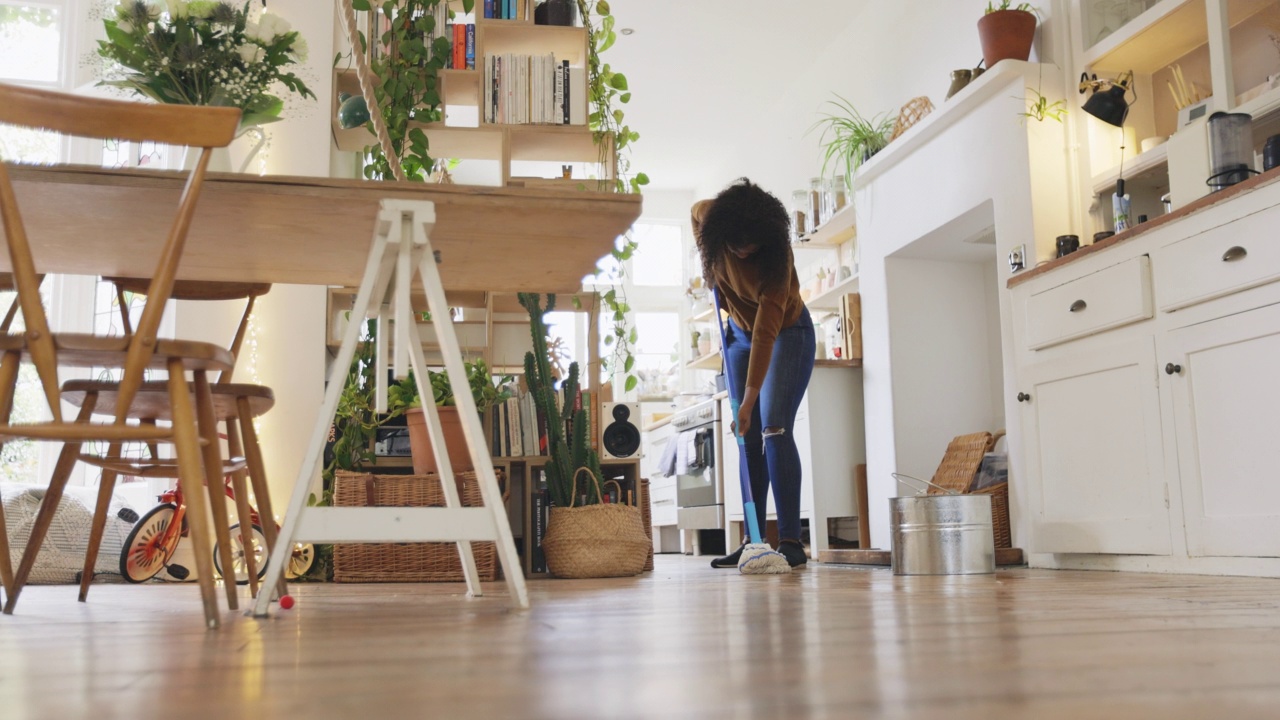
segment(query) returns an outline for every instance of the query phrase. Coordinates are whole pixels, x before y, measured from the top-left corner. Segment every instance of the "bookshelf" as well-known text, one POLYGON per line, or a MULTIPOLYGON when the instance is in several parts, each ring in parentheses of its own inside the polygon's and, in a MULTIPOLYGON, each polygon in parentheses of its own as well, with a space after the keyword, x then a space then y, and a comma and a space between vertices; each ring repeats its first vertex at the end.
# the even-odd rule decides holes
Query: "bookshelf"
MULTIPOLYGON (((451 3, 457 24, 474 24, 474 69, 448 69, 440 71, 440 89, 444 119, 440 122, 410 124, 426 133, 432 157, 497 163, 499 185, 533 186, 569 189, 612 190, 617 169, 613 138, 606 133, 597 138, 586 123, 587 101, 588 39, 586 28, 538 25, 533 22, 531 0, 518 0, 517 19, 483 18, 483 3, 477 1, 473 15, 462 15, 460 3, 451 3), (513 124, 487 121, 485 109, 486 60, 491 57, 512 56, 548 56, 567 62, 574 81, 570 92, 581 90, 583 102, 568 124, 513 124), (587 177, 562 178, 559 167, 529 163, 585 165, 587 177)), ((339 68, 334 70, 334 103, 331 114, 334 143, 340 151, 360 152, 377 141, 367 127, 342 129, 337 121, 338 93, 361 94, 355 70, 339 68)))

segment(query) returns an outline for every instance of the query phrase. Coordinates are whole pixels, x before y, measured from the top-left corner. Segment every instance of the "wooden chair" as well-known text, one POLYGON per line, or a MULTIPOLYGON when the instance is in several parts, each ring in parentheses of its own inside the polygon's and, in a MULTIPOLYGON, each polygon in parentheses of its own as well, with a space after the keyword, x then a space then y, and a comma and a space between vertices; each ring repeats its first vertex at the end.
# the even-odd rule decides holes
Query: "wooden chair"
MULTIPOLYGON (((252 595, 257 596, 259 570, 252 550, 254 540, 246 479, 251 480, 269 553, 275 545, 276 530, 262 456, 253 420, 271 409, 275 402, 271 389, 261 385, 231 383, 234 368, 223 371, 211 388, 214 422, 212 432, 201 423, 202 439, 208 443, 218 444, 217 423, 225 426, 229 456, 221 472, 231 476, 249 585, 252 595)), ((161 478, 178 478, 178 463, 161 459, 153 446, 146 460, 120 460, 122 447, 112 446, 106 456, 114 460, 109 464, 83 458, 104 468, 81 579, 80 602, 87 598, 118 473, 161 478)), ((209 301, 247 300, 230 349, 239 358, 256 299, 270 291, 270 283, 177 281, 170 296, 174 300, 209 301)), ((114 414, 118 405, 120 384, 114 381, 72 380, 62 385, 63 400, 78 408, 93 402, 96 414, 114 414)), ((165 382, 147 382, 141 386, 127 415, 145 424, 173 420, 173 410, 165 382)), ((225 588, 235 589, 234 566, 223 485, 211 479, 208 487, 223 571, 225 588)), ((149 281, 129 278, 103 278, 115 285, 125 335, 133 334, 125 292, 146 296, 149 281)))
MULTIPOLYGON (((81 446, 87 442, 126 443, 174 443, 184 492, 190 505, 190 525, 206 622, 212 629, 220 624, 201 486, 206 475, 220 479, 219 445, 201 442, 185 372, 193 371, 199 415, 211 415, 212 403, 207 373, 227 371, 234 365, 230 351, 212 344, 157 339, 156 333, 175 278, 213 148, 225 146, 234 138, 241 114, 238 109, 133 103, 77 96, 0 84, 0 122, 90 138, 156 142, 203 148, 180 197, 174 222, 163 245, 156 248, 157 265, 138 326, 128 338, 51 333, 40 297, 35 262, 19 210, 19 203, 5 165, 0 163, 0 218, 26 329, 22 334, 0 334, 0 438, 63 442, 54 477, 44 497, 17 573, 10 572, 7 534, 0 527, 0 573, 7 594, 4 612, 11 615, 62 496, 70 467, 81 458, 81 446), (88 401, 73 420, 63 419, 59 366, 116 368, 122 370, 115 416, 110 424, 91 423, 94 406, 88 401), (167 386, 175 417, 171 427, 127 424, 128 415, 148 368, 168 371, 167 386), (34 363, 52 421, 13 425, 11 413, 20 362, 34 363)), ((85 238, 86 252, 92 252, 93 238, 85 238)))

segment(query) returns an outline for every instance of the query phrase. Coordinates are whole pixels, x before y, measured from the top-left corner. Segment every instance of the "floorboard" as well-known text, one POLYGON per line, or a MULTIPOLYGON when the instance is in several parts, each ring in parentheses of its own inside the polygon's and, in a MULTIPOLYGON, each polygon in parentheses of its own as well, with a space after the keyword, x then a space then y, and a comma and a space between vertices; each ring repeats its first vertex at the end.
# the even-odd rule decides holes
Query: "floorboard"
POLYGON ((95 586, 89 604, 78 604, 73 586, 29 587, 15 616, 0 616, 0 714, 1 718, 308 718, 423 717, 436 718, 984 718, 1273 718, 1280 714, 1280 580, 1002 568, 995 576, 896 577, 887 569, 813 566, 787 576, 748 577, 708 568, 704 558, 658 556, 655 572, 631 579, 588 581, 537 580, 530 583, 532 610, 510 611, 503 585, 486 586, 486 597, 466 599, 461 585, 293 585, 298 606, 263 622, 227 612, 221 631, 203 631, 196 588, 188 585, 95 586))

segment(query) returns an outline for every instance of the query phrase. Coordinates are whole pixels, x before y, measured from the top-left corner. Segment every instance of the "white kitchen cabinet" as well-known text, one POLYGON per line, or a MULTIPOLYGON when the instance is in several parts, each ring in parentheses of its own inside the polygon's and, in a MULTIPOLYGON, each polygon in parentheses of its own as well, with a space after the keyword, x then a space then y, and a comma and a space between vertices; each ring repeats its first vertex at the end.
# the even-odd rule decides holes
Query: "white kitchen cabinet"
POLYGON ((1084 352, 1072 353, 1026 368, 1018 398, 1022 409, 1024 466, 1029 470, 1029 508, 1033 529, 1031 551, 1054 553, 1114 553, 1162 555, 1171 553, 1164 469, 1159 397, 1154 340, 1149 332, 1132 333, 1138 337, 1084 352))
POLYGON ((1261 308, 1169 332, 1162 356, 1172 393, 1188 552, 1192 556, 1280 557, 1280 442, 1276 442, 1280 421, 1280 377, 1275 370, 1280 355, 1280 304, 1261 308))
POLYGON ((1021 473, 1010 481, 1023 486, 1022 515, 1028 522, 1033 565, 1275 575, 1280 569, 1280 441, 1280 378, 1274 370, 1280 354, 1280 256, 1272 237, 1280 216, 1280 183, 1269 183, 1136 235, 1125 242, 1012 285, 1016 394, 1008 403, 1020 414, 1016 439, 1011 429, 1012 466, 1021 473), (1110 319, 1116 301, 1136 293, 1141 300, 1150 291, 1152 315, 1120 327, 1109 321, 1088 335, 1074 327, 1093 309, 1106 309, 1098 318, 1110 319), (1075 318, 1061 306, 1087 289, 1094 293, 1075 318), (1118 270, 1150 264, 1149 280, 1118 270))

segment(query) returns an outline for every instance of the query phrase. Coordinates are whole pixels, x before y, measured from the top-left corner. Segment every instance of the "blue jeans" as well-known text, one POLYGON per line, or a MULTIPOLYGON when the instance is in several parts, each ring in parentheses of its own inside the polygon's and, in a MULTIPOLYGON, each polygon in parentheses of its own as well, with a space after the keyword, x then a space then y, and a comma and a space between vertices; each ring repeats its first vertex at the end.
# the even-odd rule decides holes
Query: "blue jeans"
MULTIPOLYGON (((770 366, 752 414, 751 425, 739 447, 740 467, 748 470, 759 527, 764 532, 768 491, 772 484, 777 512, 779 539, 800 541, 801 463, 793 435, 795 417, 810 380, 814 366, 816 336, 807 307, 797 322, 779 332, 773 349, 770 366), (765 438, 762 431, 766 428, 777 428, 783 431, 765 438)), ((751 336, 730 319, 726 333, 726 361, 730 364, 734 397, 743 398, 751 348, 751 336)), ((726 478, 727 483, 736 478, 726 478)))

